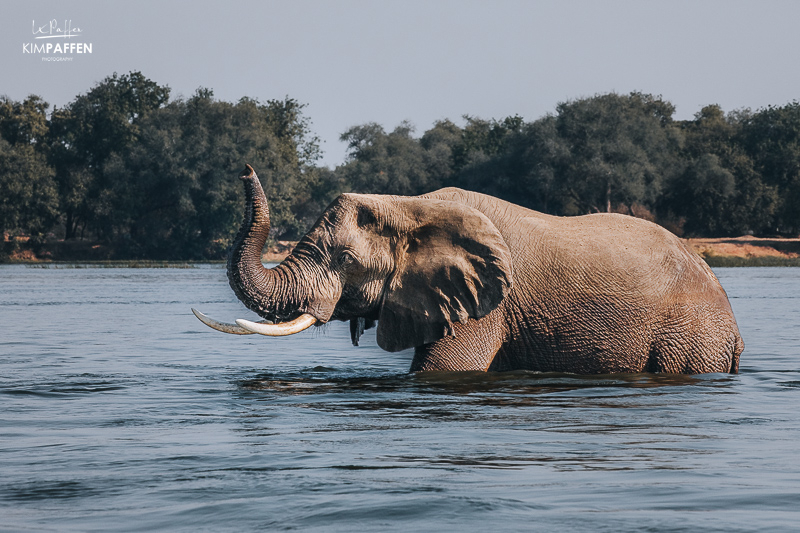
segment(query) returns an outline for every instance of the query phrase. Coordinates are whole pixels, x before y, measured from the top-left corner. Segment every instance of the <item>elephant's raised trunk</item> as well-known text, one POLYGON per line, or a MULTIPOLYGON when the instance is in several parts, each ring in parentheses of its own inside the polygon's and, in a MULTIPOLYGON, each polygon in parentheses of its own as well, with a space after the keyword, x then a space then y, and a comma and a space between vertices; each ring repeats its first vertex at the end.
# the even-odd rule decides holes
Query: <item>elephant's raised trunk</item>
POLYGON ((199 319, 211 327, 224 332, 240 334, 257 333, 273 336, 289 335, 306 329, 316 322, 316 317, 298 312, 308 301, 304 285, 296 274, 296 264, 285 262, 273 269, 266 269, 260 259, 270 228, 269 210, 266 197, 255 171, 248 165, 240 177, 244 183, 246 198, 246 215, 228 256, 227 273, 231 287, 239 299, 251 310, 268 319, 273 320, 295 318, 292 322, 284 324, 255 324, 248 321, 237 321, 238 325, 217 322, 194 310, 199 319))
POLYGON ((261 291, 272 291, 275 285, 274 274, 264 267, 261 261, 261 255, 270 230, 269 210, 267 200, 255 171, 248 164, 240 177, 245 187, 245 217, 228 256, 227 273, 231 287, 239 299, 250 309, 258 313, 266 311, 263 300, 265 295, 261 291))
POLYGON ((246 198, 246 215, 228 257, 227 272, 230 284, 239 299, 250 309, 268 319, 296 317, 298 311, 308 300, 303 282, 297 275, 297 265, 290 260, 272 269, 265 268, 261 261, 262 252, 270 231, 270 220, 267 200, 258 177, 252 168, 248 165, 240 178, 244 182, 246 198))

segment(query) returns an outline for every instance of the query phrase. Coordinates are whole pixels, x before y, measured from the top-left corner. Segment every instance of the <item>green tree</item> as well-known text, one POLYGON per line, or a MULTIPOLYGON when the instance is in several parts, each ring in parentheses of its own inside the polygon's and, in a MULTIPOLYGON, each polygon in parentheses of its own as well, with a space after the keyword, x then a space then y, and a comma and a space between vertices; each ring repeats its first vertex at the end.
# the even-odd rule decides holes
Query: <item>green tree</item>
POLYGON ((775 189, 764 184, 751 159, 737 140, 741 134, 742 120, 748 114, 740 112, 726 115, 718 105, 708 105, 695 115, 695 119, 680 124, 685 135, 685 145, 682 153, 686 168, 667 187, 660 203, 660 208, 681 217, 685 221, 683 227, 687 234, 710 236, 740 235, 748 232, 761 233, 768 230, 772 220, 776 198, 775 189))
POLYGON ((22 102, 15 102, 4 96, 0 98, 0 136, 13 146, 20 145, 31 145, 41 150, 48 131, 47 114, 49 104, 37 95, 31 95, 22 102))
POLYGON ((736 190, 735 178, 732 173, 721 165, 720 160, 716 155, 705 153, 691 160, 683 172, 672 181, 670 189, 665 196, 667 206, 671 206, 676 214, 685 218, 680 228, 689 235, 719 236, 727 234, 729 227, 725 218, 736 190))
POLYGON ((455 152, 461 141, 463 130, 449 120, 442 120, 435 123, 432 128, 426 131, 422 136, 419 141, 423 151, 423 163, 428 175, 426 184, 432 190, 451 183, 454 173, 454 164, 455 152))
POLYGON ((25 144, 12 145, 0 137, 0 235, 24 234, 30 237, 36 243, 42 242, 55 221, 57 213, 57 197, 52 168, 48 166, 46 159, 43 155, 35 151, 33 147, 25 144))
POLYGON ((79 96, 64 108, 53 110, 50 127, 51 162, 55 168, 67 240, 76 237, 79 225, 109 242, 114 239, 114 199, 104 167, 114 155, 126 153, 137 139, 139 121, 149 113, 167 103, 170 89, 156 84, 137 71, 124 75, 115 74, 106 78, 85 94, 79 96))
POLYGON ((673 163, 681 141, 680 132, 673 126, 672 117, 674 106, 658 97, 635 92, 628 95, 608 94, 562 103, 557 106, 556 127, 559 135, 568 148, 568 163, 560 172, 561 185, 574 200, 576 213, 604 211, 610 212, 614 206, 621 205, 630 209, 635 204, 653 207, 664 182, 675 170, 673 163))
POLYGON ((795 101, 784 106, 769 106, 743 119, 740 141, 745 151, 753 160, 755 169, 760 175, 766 185, 775 188, 777 195, 777 202, 773 227, 779 232, 796 235, 800 232, 800 102, 795 101))
POLYGON ((41 242, 54 223, 56 214, 57 198, 53 177, 54 171, 47 163, 44 151, 47 128, 46 110, 50 106, 38 96, 32 94, 22 102, 15 102, 6 97, 0 97, 0 236, 19 234, 28 236, 35 242, 41 242))
POLYGON ((514 178, 508 174, 512 171, 508 168, 508 152, 511 142, 519 135, 524 123, 520 116, 507 117, 501 120, 486 120, 465 115, 466 125, 462 130, 460 140, 453 148, 453 176, 449 183, 453 185, 502 197, 514 178))
POLYGON ((570 144, 559 135, 557 117, 548 115, 524 126, 519 135, 510 140, 504 166, 508 178, 505 190, 497 192, 504 197, 530 208, 548 213, 559 214, 578 211, 573 198, 564 188, 562 181, 570 162, 570 144))
POLYGON ((388 134, 377 124, 371 123, 353 127, 342 134, 341 139, 348 144, 348 162, 337 170, 350 190, 356 192, 407 195, 417 195, 439 187, 439 183, 432 182, 426 164, 425 151, 418 139, 412 138, 413 128, 408 122, 403 122, 388 134))
POLYGON ((486 120, 466 115, 464 117, 467 124, 462 131, 461 142, 454 147, 453 154, 453 163, 455 172, 462 172, 470 166, 478 166, 492 157, 502 153, 506 147, 506 143, 511 135, 520 131, 524 123, 522 118, 517 115, 500 120, 486 120))
POLYGON ((295 238, 302 234, 327 201, 323 176, 313 166, 319 156, 318 141, 310 132, 308 120, 302 114, 302 105, 291 99, 271 100, 264 104, 246 97, 235 104, 215 100, 211 90, 199 89, 191 98, 172 102, 141 120, 137 143, 122 157, 110 158, 106 168, 120 203, 116 209, 118 233, 123 236, 121 253, 131 256, 202 259, 223 257, 241 220, 241 211, 244 200, 241 186, 236 177, 246 161, 257 169, 270 201, 271 218, 274 237, 295 238))

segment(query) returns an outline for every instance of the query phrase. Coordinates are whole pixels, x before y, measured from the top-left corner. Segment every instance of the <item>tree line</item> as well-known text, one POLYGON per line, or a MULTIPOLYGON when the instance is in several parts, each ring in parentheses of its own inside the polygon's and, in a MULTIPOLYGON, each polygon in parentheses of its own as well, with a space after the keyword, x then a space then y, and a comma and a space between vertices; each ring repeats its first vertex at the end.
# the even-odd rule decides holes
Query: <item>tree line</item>
POLYGON ((417 137, 413 125, 404 122, 389 132, 376 122, 351 127, 340 136, 348 148, 346 160, 334 169, 319 166, 320 148, 302 104, 288 97, 264 102, 245 97, 234 103, 217 100, 210 89, 200 88, 189 98, 170 98, 170 91, 137 72, 110 76, 62 108, 52 108, 35 94, 20 102, 0 97, 0 225, 5 255, 24 237, 35 247, 54 239, 103 244, 110 258, 132 258, 198 260, 223 258, 242 218, 243 192, 235 177, 246 161, 257 169, 270 202, 274 239, 298 239, 337 193, 348 192, 418 195, 449 185, 487 193, 542 212, 563 216, 610 211, 651 219, 682 236, 797 235, 800 230, 800 103, 726 112, 717 105, 706 106, 691 120, 674 120, 675 106, 660 97, 636 92, 625 95, 610 93, 559 103, 554 112, 529 123, 517 116, 489 120, 465 115, 463 127, 444 119, 417 137))
MULTIPOLYGON (((47 240, 49 234, 67 241, 88 240, 104 244, 112 258, 213 259, 223 258, 241 220, 243 201, 242 188, 235 177, 247 161, 258 169, 270 200, 275 234, 290 237, 300 234, 329 200, 330 192, 318 183, 321 174, 315 166, 320 154, 318 140, 311 132, 301 104, 290 98, 262 102, 244 97, 235 104, 214 99, 212 90, 200 88, 189 98, 169 99, 170 89, 135 73, 109 76, 86 93, 47 115, 48 105, 35 95, 19 103, 0 98, 0 231, 9 236, 28 235, 34 246, 47 240)), ((15 243, 6 238, 7 248, 15 243)))
POLYGON ((444 186, 456 186, 490 194, 542 212, 558 215, 577 215, 598 212, 617 212, 654 220, 681 236, 796 235, 800 229, 800 103, 753 111, 743 110, 726 113, 717 105, 706 106, 690 121, 673 120, 674 106, 660 97, 635 92, 628 95, 606 94, 559 103, 555 112, 528 123, 516 115, 495 121, 466 116, 464 128, 444 119, 416 139, 409 124, 402 124, 388 133, 378 124, 359 125, 341 135, 349 148, 348 161, 335 170, 352 190, 367 192, 373 190, 395 194, 417 194, 444 186))

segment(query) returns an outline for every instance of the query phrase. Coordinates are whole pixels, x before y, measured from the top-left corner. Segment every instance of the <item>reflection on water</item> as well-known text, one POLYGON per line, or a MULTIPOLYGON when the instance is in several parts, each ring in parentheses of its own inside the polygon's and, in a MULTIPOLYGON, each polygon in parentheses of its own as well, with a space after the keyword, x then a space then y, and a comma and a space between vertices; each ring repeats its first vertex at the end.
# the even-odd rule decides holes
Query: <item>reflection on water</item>
MULTIPOLYGON (((631 391, 614 391, 615 396, 622 397, 638 396, 634 389, 687 386, 720 388, 735 380, 733 376, 716 374, 712 377, 659 374, 628 374, 583 376, 571 374, 545 373, 522 371, 495 373, 473 372, 433 372, 421 374, 354 375, 331 368, 319 366, 306 370, 275 373, 263 373, 237 383, 242 390, 272 392, 282 395, 336 394, 347 400, 352 393, 370 392, 372 399, 377 393, 408 396, 415 401, 441 401, 443 396, 456 396, 461 404, 479 403, 483 405, 520 405, 539 404, 544 400, 539 396, 560 393, 575 392, 571 395, 559 394, 558 398, 571 397, 595 398, 600 390, 606 399, 613 389, 631 389, 631 391)), ((630 403, 623 403, 618 407, 631 407, 630 403)), ((326 396, 325 402, 331 401, 331 397, 326 396)))
POLYGON ((407 530, 436 531, 455 529, 609 531, 789 531, 800 518, 800 471, 796 459, 800 427, 800 332, 800 269, 722 269, 717 272, 728 292, 747 345, 739 375, 678 376, 643 374, 591 376, 521 372, 408 374, 412 353, 389 354, 376 348, 373 329, 353 349, 346 324, 334 324, 285 339, 227 336, 207 329, 188 312, 192 305, 218 318, 251 317, 229 291, 223 268, 165 269, 34 269, 4 266, 0 268, 0 498, 0 530, 87 531, 407 530))

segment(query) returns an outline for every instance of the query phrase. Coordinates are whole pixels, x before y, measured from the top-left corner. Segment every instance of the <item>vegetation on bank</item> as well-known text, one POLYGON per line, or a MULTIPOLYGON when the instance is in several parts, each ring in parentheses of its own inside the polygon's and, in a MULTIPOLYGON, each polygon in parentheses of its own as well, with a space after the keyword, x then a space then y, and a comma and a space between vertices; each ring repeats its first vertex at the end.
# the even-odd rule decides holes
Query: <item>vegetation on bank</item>
MULTIPOLYGON (((800 238, 790 239, 761 239, 750 237, 729 238, 703 238, 687 239, 687 243, 712 267, 748 267, 752 266, 785 267, 800 267, 800 238)), ((183 261, 124 260, 91 260, 92 255, 78 252, 53 254, 44 247, 42 257, 36 257, 31 254, 17 253, 10 258, 10 262, 27 264, 35 268, 192 268, 202 264, 216 263, 224 267, 225 260, 183 261), (52 257, 59 257, 58 261, 53 261, 52 257)), ((282 261, 296 245, 297 241, 279 241, 265 247, 261 262, 276 264, 282 261)), ((52 242, 48 245, 64 245, 52 242)))
POLYGON ((739 237, 735 238, 698 238, 688 239, 687 243, 712 267, 769 266, 800 266, 800 239, 768 239, 752 237, 739 237))
POLYGON ((704 259, 708 265, 713 268, 722 267, 800 267, 800 258, 791 258, 771 256, 743 257, 733 256, 705 256, 704 259))
POLYGON ((490 194, 539 211, 565 216, 610 210, 654 220, 681 236, 796 236, 800 231, 800 103, 726 112, 716 105, 705 106, 691 121, 673 120, 675 106, 660 97, 636 92, 626 95, 611 93, 559 103, 554 112, 528 123, 517 115, 494 121, 465 116, 464 127, 443 119, 419 136, 407 122, 389 131, 375 122, 352 127, 341 135, 348 146, 348 159, 334 169, 319 166, 320 148, 302 104, 288 97, 264 102, 245 97, 235 103, 216 100, 211 90, 200 88, 189 98, 170 98, 170 90, 136 72, 110 76, 62 108, 52 108, 35 94, 20 102, 0 99, 0 260, 27 258, 180 261, 222 259, 238 228, 244 197, 236 177, 246 161, 256 167, 270 201, 273 240, 296 240, 335 196, 345 191, 414 195, 451 185, 490 194))

